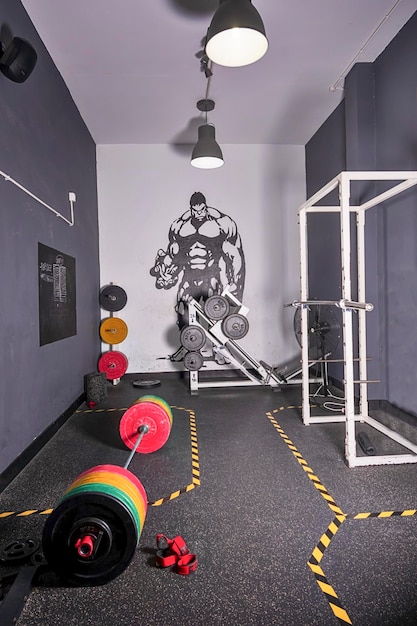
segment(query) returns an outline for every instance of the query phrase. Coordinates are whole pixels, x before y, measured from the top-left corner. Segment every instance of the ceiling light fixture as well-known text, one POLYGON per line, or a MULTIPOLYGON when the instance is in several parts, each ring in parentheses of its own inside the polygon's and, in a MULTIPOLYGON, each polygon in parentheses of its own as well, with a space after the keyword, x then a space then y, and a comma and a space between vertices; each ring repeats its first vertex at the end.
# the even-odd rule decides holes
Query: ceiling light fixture
POLYGON ((224 161, 221 149, 215 138, 215 129, 214 125, 207 122, 207 112, 213 110, 215 105, 214 101, 209 99, 205 99, 197 102, 197 106, 198 110, 206 113, 206 121, 204 125, 199 126, 198 131, 198 140, 192 152, 191 165, 197 168, 204 169, 212 169, 217 168, 223 165, 224 161))
POLYGON ((252 4, 251 0, 220 0, 220 4, 213 17, 207 33, 206 46, 206 54, 213 62, 224 66, 237 67, 251 64, 260 59, 266 52, 268 48, 268 41, 266 37, 264 25, 261 17, 256 9, 252 4))

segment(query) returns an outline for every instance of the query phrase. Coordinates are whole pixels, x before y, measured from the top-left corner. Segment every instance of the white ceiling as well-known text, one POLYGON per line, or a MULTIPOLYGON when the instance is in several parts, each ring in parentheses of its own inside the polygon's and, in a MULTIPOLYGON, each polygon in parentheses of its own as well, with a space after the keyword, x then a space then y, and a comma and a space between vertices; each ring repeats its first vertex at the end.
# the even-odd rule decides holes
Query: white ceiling
MULTIPOLYGON (((196 102, 206 96, 207 80, 200 67, 201 44, 219 0, 28 0, 21 0, 62 76, 96 144, 182 144, 196 142, 198 125, 204 121, 204 115, 197 110, 196 102)), ((343 95, 343 77, 354 61, 373 61, 417 9, 417 0, 252 0, 262 17, 269 41, 269 50, 263 58, 250 66, 234 68, 213 65, 208 94, 216 103, 214 111, 208 114, 208 121, 215 124, 218 143, 256 144, 270 143, 304 145, 339 103, 343 95)))

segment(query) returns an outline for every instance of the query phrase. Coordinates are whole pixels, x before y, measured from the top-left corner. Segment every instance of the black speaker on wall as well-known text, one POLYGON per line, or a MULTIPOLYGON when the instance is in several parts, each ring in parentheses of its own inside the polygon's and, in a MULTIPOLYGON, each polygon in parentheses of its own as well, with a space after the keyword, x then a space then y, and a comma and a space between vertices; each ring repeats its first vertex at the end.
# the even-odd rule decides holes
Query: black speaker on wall
POLYGON ((14 37, 8 46, 4 50, 0 59, 0 71, 8 78, 14 82, 23 83, 31 74, 37 62, 37 54, 33 47, 26 41, 18 37, 14 37))

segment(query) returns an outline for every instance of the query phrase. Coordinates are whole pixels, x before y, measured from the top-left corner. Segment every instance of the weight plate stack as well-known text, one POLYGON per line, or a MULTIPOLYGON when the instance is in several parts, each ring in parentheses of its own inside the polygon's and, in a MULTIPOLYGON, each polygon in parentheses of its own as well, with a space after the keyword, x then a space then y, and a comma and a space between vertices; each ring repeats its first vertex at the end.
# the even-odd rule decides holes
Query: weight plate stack
POLYGON ((147 507, 146 493, 138 478, 126 469, 111 465, 100 465, 83 472, 70 486, 57 506, 48 517, 44 527, 42 542, 44 555, 49 565, 68 583, 80 586, 92 586, 105 584, 123 572, 133 558, 146 517, 147 507))
POLYGON ((171 430, 173 421, 171 409, 164 400, 155 396, 142 396, 124 413, 120 421, 119 428, 120 436, 125 445, 132 450, 137 442, 140 426, 146 425, 148 429, 147 433, 143 437, 137 449, 137 453, 151 453, 161 448, 168 440, 171 430))
POLYGON ((7 543, 0 548, 0 561, 7 564, 16 565, 27 561, 34 553, 38 551, 40 543, 30 539, 19 539, 7 543))

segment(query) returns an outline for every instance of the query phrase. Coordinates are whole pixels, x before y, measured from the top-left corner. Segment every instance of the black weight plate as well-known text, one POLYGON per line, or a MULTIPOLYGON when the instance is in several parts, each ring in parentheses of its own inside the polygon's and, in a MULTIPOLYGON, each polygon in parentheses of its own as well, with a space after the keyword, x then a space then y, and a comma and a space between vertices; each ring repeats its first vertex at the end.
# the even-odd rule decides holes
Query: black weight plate
POLYGON ((223 332, 228 338, 236 340, 241 339, 246 335, 249 329, 249 325, 248 321, 246 317, 240 314, 236 313, 228 316, 222 323, 222 328, 223 332))
POLYGON ((30 563, 35 566, 38 565, 46 565, 47 563, 45 556, 44 556, 42 551, 37 551, 32 555, 30 559, 30 563))
POLYGON ((204 359, 200 352, 196 351, 188 352, 184 355, 183 359, 184 365, 187 370, 194 371, 201 369, 204 363, 204 359))
POLYGON ((134 556, 138 540, 136 523, 130 511, 120 500, 105 493, 89 492, 71 496, 63 500, 52 512, 45 522, 42 541, 43 552, 50 567, 70 584, 78 586, 93 586, 105 584, 119 575, 125 570, 134 556), (96 524, 102 529, 108 529, 108 533, 104 532, 102 541, 93 557, 83 558, 79 556, 73 540, 75 532, 85 520, 97 520, 96 524))
POLYGON ((230 310, 230 306, 228 300, 223 296, 215 295, 208 298, 204 304, 204 311, 208 317, 212 320, 217 321, 226 318, 230 310))
POLYGON ((122 310, 125 306, 127 302, 127 295, 125 291, 121 286, 109 284, 101 288, 99 295, 99 299, 100 305, 103 309, 108 311, 113 312, 122 310))
POLYGON ((161 384, 161 381, 157 379, 151 379, 147 380, 137 380, 132 383, 133 387, 146 388, 150 388, 158 386, 161 384))
POLYGON ((204 345, 206 341, 205 333, 200 327, 192 325, 186 325, 182 330, 180 336, 181 345, 188 351, 197 351, 201 349, 204 345))
POLYGON ((7 563, 12 563, 14 564, 26 561, 39 549, 40 543, 30 539, 18 539, 5 544, 0 551, 0 561, 7 563))

